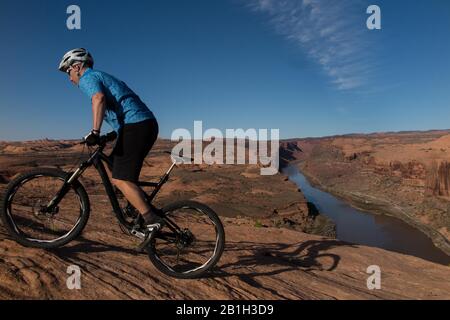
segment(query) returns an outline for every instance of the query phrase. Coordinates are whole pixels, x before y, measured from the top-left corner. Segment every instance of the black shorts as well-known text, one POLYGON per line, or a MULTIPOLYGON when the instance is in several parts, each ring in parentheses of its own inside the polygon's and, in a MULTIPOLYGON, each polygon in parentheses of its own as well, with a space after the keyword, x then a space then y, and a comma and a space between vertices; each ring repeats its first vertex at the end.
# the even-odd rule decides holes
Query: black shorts
POLYGON ((144 159, 152 148, 158 136, 159 128, 156 119, 150 119, 138 123, 126 124, 124 126, 120 131, 114 149, 109 157, 112 162, 112 177, 115 179, 133 182, 138 182, 144 159))

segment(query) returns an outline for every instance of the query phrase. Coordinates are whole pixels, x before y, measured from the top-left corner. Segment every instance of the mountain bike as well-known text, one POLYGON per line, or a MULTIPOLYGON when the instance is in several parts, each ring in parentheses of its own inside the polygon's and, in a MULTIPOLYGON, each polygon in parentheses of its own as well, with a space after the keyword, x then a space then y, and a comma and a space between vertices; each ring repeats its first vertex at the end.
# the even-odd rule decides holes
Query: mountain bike
POLYGON ((106 171, 104 164, 112 166, 111 160, 103 151, 107 144, 117 139, 117 134, 113 132, 100 137, 100 141, 96 147, 89 150, 89 159, 82 162, 75 171, 67 172, 54 168, 39 168, 22 174, 10 182, 0 201, 0 215, 6 229, 13 239, 24 246, 51 249, 63 246, 80 236, 88 221, 90 214, 90 202, 88 194, 79 179, 88 167, 94 166, 98 172, 122 231, 141 240, 151 262, 163 273, 176 278, 198 278, 217 264, 223 252, 225 243, 224 228, 217 214, 208 206, 194 201, 184 200, 171 203, 161 209, 154 206, 152 202, 162 187, 169 179, 170 174, 180 161, 175 160, 158 182, 139 182, 140 187, 153 187, 152 193, 143 192, 154 213, 164 219, 163 228, 154 234, 147 236, 136 227, 136 221, 139 217, 139 213, 129 202, 122 209, 118 199, 115 188, 112 184, 106 171))

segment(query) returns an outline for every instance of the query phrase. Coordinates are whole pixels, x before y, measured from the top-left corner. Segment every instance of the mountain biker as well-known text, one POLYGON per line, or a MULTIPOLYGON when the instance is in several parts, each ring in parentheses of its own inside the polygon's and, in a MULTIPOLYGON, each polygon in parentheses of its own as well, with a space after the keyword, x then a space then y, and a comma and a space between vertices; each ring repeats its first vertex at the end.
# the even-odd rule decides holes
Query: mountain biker
POLYGON ((151 206, 146 202, 144 192, 137 184, 142 167, 144 159, 153 146, 157 138, 159 129, 157 120, 154 115, 135 93, 122 81, 104 72, 93 69, 94 63, 92 55, 85 48, 77 48, 67 52, 62 59, 59 66, 59 70, 68 74, 71 82, 79 87, 91 99, 93 116, 93 127, 90 133, 85 136, 86 143, 91 146, 98 144, 103 120, 107 122, 118 134, 117 142, 110 157, 113 163, 112 169, 106 168, 112 179, 113 184, 120 190, 128 201, 138 210, 142 217, 144 230, 149 233, 161 229, 162 219, 151 211, 151 206))

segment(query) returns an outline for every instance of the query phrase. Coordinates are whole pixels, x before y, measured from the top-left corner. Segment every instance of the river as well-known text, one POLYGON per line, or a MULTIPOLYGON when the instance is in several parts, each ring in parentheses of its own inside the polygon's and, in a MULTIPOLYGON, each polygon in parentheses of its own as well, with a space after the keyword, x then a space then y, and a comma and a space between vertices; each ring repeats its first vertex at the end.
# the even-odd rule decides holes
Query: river
POLYGON ((336 224, 337 232, 337 239, 357 244, 372 246, 419 257, 423 259, 447 265, 450 265, 450 257, 434 245, 430 238, 417 229, 397 218, 384 215, 374 214, 356 209, 345 202, 328 193, 313 187, 295 165, 288 165, 282 172, 300 188, 307 200, 315 205, 320 213, 330 218, 336 224))

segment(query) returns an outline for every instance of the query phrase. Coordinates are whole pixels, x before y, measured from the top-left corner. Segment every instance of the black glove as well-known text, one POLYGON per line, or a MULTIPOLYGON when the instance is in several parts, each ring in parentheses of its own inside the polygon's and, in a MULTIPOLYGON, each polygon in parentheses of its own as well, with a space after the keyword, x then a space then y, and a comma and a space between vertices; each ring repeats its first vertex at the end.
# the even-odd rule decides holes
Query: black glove
POLYGON ((89 134, 84 137, 84 140, 88 146, 94 146, 100 143, 100 138, 99 131, 92 130, 89 134))

